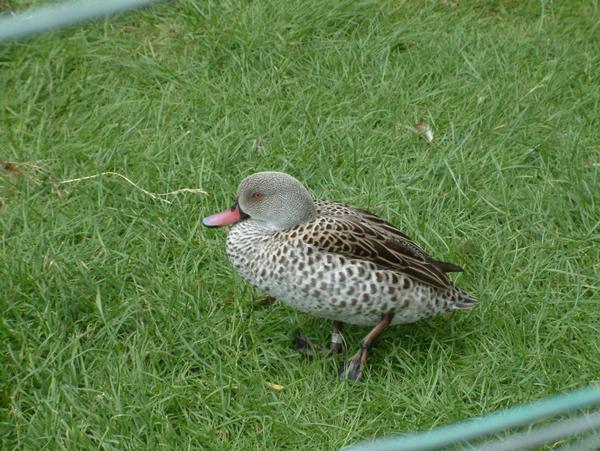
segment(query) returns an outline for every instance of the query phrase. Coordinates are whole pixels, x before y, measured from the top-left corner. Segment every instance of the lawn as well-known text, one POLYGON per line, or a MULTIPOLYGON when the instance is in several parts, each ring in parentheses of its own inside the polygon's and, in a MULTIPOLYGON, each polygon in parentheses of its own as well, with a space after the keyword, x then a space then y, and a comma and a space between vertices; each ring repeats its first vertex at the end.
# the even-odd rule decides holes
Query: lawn
MULTIPOLYGON (((0 340, 0 449, 32 449, 334 449, 367 438, 430 428, 600 382, 600 99, 599 8, 597 2, 495 1, 340 1, 195 2, 184 0, 15 43, 0 43, 0 340), (305 182, 314 195, 371 209, 396 224, 438 258, 461 264, 467 271, 454 277, 458 285, 481 299, 478 308, 387 330, 373 350, 362 381, 354 385, 336 380, 340 359, 307 360, 289 347, 296 329, 322 343, 328 339, 329 323, 294 311, 282 304, 261 305, 255 292, 232 270, 225 253, 225 231, 204 229, 201 218, 232 205, 238 181, 258 170, 285 170, 305 182), (64 184, 59 182, 109 171, 119 172, 151 193, 198 187, 209 194, 180 192, 159 201, 113 175, 64 184), (420 121, 432 126, 433 143, 412 129, 420 121)), ((369 328, 346 327, 349 358, 369 328)), ((28 2, 0 2, 4 8, 28 2)))

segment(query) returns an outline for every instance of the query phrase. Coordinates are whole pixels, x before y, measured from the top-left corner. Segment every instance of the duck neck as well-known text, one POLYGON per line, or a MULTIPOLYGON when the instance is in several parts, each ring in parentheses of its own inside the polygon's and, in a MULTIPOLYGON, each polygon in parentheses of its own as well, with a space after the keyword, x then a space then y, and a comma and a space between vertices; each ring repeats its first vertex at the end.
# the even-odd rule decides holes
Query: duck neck
POLYGON ((282 208, 278 209, 282 212, 274 221, 266 222, 266 226, 272 230, 286 230, 313 220, 317 217, 317 211, 314 202, 310 196, 303 196, 283 200, 282 204, 282 208))

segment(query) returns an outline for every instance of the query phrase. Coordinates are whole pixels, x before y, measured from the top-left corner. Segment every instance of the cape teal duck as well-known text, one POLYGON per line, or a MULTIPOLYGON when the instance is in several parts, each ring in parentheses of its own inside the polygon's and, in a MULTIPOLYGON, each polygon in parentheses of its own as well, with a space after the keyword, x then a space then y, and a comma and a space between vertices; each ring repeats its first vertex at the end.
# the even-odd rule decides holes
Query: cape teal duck
MULTIPOLYGON (((204 219, 204 226, 217 227, 234 224, 227 237, 227 253, 233 265, 242 277, 268 294, 303 312, 333 320, 330 353, 341 353, 343 349, 340 333, 342 323, 374 326, 361 343, 360 349, 341 370, 340 377, 356 381, 361 376, 370 346, 387 326, 413 322, 434 315, 475 306, 479 301, 453 285, 445 273, 463 271, 459 266, 433 259, 417 244, 391 224, 369 212, 333 201, 315 200, 300 182, 288 174, 277 172, 260 172, 244 178, 237 190, 237 201, 232 208, 204 219)), ((297 342, 301 347, 309 341, 299 336, 297 342)))

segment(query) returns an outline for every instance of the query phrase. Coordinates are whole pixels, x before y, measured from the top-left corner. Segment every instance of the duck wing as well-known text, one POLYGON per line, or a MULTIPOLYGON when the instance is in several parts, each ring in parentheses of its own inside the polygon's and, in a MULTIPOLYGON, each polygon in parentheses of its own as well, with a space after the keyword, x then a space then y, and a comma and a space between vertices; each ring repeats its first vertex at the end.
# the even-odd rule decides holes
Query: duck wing
POLYGON ((432 259, 428 256, 409 239, 392 235, 367 222, 358 220, 356 216, 320 216, 313 221, 299 226, 296 236, 305 243, 326 252, 333 253, 349 258, 371 262, 381 267, 394 270, 402 273, 417 281, 440 288, 450 288, 452 284, 443 271, 439 269, 432 259))
POLYGON ((376 215, 366 210, 350 206, 339 202, 324 200, 315 200, 318 216, 348 217, 346 216, 354 217, 361 223, 366 223, 370 226, 379 229, 381 233, 390 235, 389 238, 398 240, 400 246, 404 248, 406 252, 415 257, 421 257, 426 259, 440 271, 444 273, 451 272, 463 272, 463 268, 455 264, 434 259, 430 256, 408 236, 402 232, 395 226, 376 215))

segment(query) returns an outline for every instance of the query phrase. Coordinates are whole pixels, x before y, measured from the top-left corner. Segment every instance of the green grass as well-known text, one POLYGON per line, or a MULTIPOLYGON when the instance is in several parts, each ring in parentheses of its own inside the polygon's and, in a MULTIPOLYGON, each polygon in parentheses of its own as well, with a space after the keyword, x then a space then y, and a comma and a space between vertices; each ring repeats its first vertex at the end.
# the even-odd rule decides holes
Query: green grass
MULTIPOLYGON (((192 2, 185 1, 0 47, 0 158, 18 165, 0 170, 0 339, 0 448, 156 449, 195 448, 220 449, 332 449, 366 438, 426 429, 600 381, 600 173, 599 12, 597 2, 414 1, 360 2, 348 1, 192 2), (200 218, 231 205, 238 180, 258 170, 284 170, 302 179, 316 196, 339 200, 376 211, 422 243, 435 256, 465 266, 456 283, 482 300, 479 308, 388 330, 373 351, 361 384, 338 383, 336 360, 307 361, 290 349, 292 331, 297 330, 325 343, 330 325, 280 305, 258 306, 249 287, 234 273, 225 256, 225 231, 203 229, 200 218), (57 181, 107 171, 119 171, 150 191, 164 192, 183 187, 204 188, 210 195, 178 194, 171 205, 155 201, 114 176, 58 186, 57 181), (436 136, 431 144, 409 128, 419 120, 431 124, 436 136)), ((351 355, 368 329, 348 326, 345 333, 351 355)))

